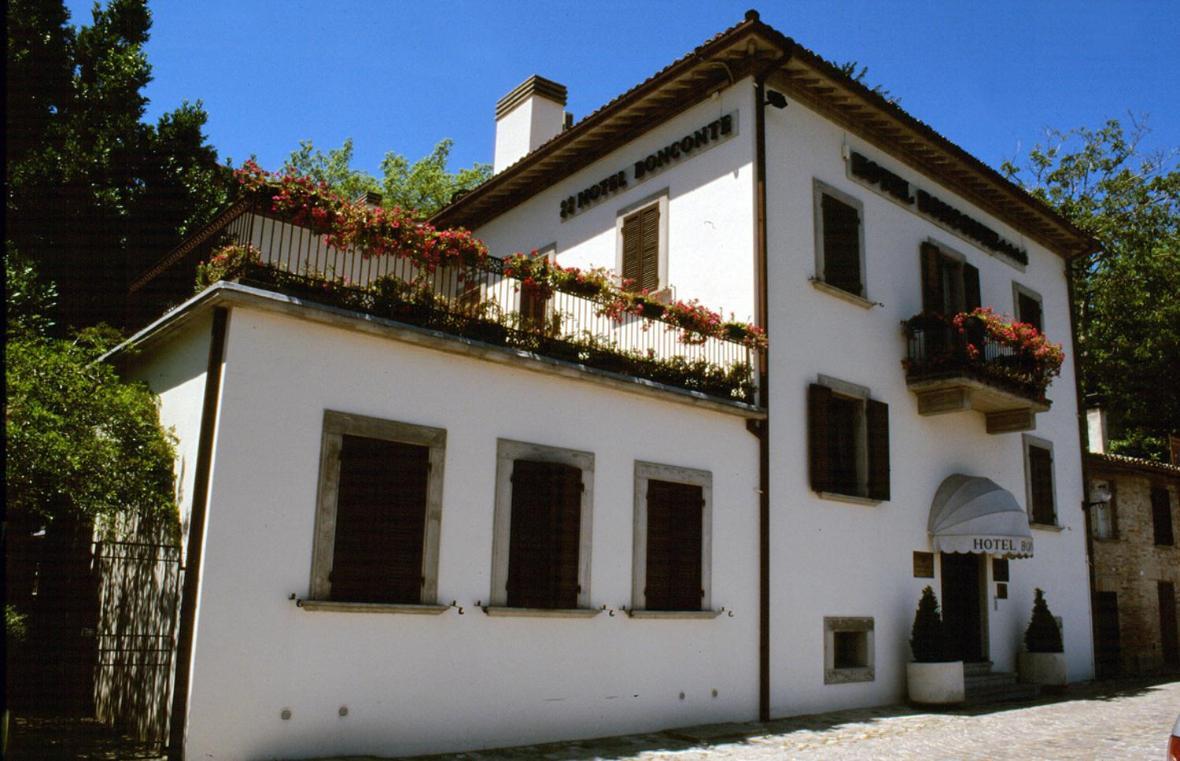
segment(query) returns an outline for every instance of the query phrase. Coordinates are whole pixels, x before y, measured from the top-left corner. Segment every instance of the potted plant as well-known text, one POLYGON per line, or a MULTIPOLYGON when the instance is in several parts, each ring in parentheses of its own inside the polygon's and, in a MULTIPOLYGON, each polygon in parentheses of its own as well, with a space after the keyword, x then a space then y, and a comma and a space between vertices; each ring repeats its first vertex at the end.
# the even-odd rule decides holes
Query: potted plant
POLYGON ((1018 659, 1018 668, 1022 681, 1049 687, 1064 687, 1067 682, 1067 668, 1060 628, 1048 607, 1042 590, 1037 588, 1030 622, 1024 636, 1026 651, 1020 653, 1018 659))
POLYGON ((907 665, 907 679, 908 693, 911 703, 927 705, 943 705, 960 703, 965 699, 964 664, 951 655, 937 600, 931 587, 927 586, 923 589, 912 627, 910 644, 914 660, 907 665))

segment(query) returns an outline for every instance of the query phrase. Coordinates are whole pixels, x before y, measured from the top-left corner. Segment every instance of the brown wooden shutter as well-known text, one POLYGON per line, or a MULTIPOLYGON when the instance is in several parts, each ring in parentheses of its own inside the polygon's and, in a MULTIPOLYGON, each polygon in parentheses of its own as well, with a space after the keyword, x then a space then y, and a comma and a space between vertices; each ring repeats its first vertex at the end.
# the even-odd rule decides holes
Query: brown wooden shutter
POLYGON ((344 435, 342 439, 331 583, 331 600, 385 603, 421 603, 422 570, 429 460, 429 447, 363 437, 344 435))
POLYGON ((1158 607, 1160 619, 1161 643, 1161 655, 1166 666, 1173 666, 1180 665, 1180 636, 1177 625, 1177 611, 1175 589, 1173 582, 1157 581, 1157 587, 1158 607))
POLYGON ((660 223, 659 204, 652 204, 625 218, 623 224, 623 270, 622 277, 633 282, 629 285, 629 289, 655 291, 659 286, 659 245, 660 223))
POLYGON ((558 463, 518 460, 514 464, 512 479, 512 511, 510 524, 509 565, 507 584, 507 605, 513 607, 546 608, 577 608, 578 568, 580 539, 581 469, 558 463))
POLYGON ((1034 522, 1050 525, 1055 523, 1052 470, 1052 457, 1049 449, 1038 446, 1029 446, 1028 452, 1032 498, 1032 514, 1034 522))
POLYGON ((1043 331, 1042 318, 1042 307, 1040 302, 1033 298, 1020 292, 1017 299, 1018 315, 1019 320, 1033 325, 1039 331, 1043 331))
POLYGON ((824 261, 823 279, 826 283, 858 295, 862 293, 863 287, 860 269, 860 215, 856 208, 824 193, 821 199, 824 261))
POLYGON ((833 393, 830 388, 817 384, 810 384, 808 392, 808 428, 811 489, 818 492, 832 491, 831 465, 829 459, 829 409, 833 393))
POLYGON ((701 486, 688 484, 649 480, 647 484, 647 532, 645 606, 651 610, 699 610, 701 606, 702 586, 702 527, 703 493, 701 486))
POLYGON ((1163 487, 1151 487, 1151 499, 1153 523, 1154 545, 1169 546, 1174 545, 1174 538, 1169 495, 1168 490, 1163 487))
POLYGON ((963 288, 963 311, 970 312, 981 306, 981 297, 979 271, 976 267, 967 263, 962 264, 963 288))
POLYGON ((923 312, 942 313, 945 307, 945 301, 941 273, 941 262, 942 254, 936 245, 927 242, 921 244, 921 277, 923 312))
POLYGON ((869 475, 868 482, 868 496, 873 499, 882 500, 890 500, 889 424, 887 404, 876 400, 867 400, 866 405, 868 456, 869 475))

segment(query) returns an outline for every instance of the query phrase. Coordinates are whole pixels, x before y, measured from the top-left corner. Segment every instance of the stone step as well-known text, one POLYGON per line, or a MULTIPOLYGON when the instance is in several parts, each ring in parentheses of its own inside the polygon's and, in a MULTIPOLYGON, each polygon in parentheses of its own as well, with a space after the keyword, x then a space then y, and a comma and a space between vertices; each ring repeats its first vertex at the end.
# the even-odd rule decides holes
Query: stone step
POLYGON ((983 661, 979 662, 966 662, 964 665, 964 675, 970 676, 990 673, 993 665, 991 661, 983 661))
POLYGON ((994 673, 965 676, 965 684, 968 689, 1007 685, 1013 684, 1017 682, 1017 677, 1015 673, 1005 672, 992 672, 994 673))

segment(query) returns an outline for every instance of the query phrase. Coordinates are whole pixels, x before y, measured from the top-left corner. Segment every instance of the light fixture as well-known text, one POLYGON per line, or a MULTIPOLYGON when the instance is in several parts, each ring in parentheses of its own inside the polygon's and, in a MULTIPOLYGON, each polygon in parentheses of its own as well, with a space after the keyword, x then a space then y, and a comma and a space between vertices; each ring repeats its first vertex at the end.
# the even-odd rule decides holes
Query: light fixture
POLYGON ((1093 485, 1088 494, 1088 500, 1085 504, 1085 508, 1092 508, 1097 506, 1106 505, 1112 501, 1113 497, 1108 483, 1104 481, 1099 481, 1093 485))
POLYGON ((785 95, 780 92, 773 90, 767 90, 765 103, 779 109, 787 108, 788 103, 785 95))

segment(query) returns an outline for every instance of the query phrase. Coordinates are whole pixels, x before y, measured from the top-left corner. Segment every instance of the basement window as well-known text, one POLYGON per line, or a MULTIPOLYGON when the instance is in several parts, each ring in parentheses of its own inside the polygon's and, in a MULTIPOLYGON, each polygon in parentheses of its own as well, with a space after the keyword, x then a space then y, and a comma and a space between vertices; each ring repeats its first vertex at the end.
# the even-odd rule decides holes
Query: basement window
POLYGON ((870 617, 824 617, 824 656, 825 660, 824 677, 825 684, 834 684, 875 681, 874 651, 874 619, 870 617))

